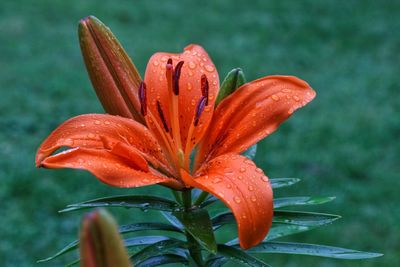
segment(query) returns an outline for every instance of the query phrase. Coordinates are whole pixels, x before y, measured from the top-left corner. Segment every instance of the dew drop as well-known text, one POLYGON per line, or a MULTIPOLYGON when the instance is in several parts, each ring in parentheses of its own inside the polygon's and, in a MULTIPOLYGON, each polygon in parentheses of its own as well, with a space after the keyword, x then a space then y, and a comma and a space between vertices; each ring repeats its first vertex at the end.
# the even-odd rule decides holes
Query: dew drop
POLYGON ((158 66, 159 64, 159 62, 158 61, 154 61, 153 64, 154 66, 158 66))
POLYGON ((187 84, 187 90, 190 91, 192 90, 192 85, 189 81, 187 84))
POLYGON ((246 172, 246 168, 242 167, 241 167, 239 171, 242 173, 246 172))
POLYGON ((282 92, 286 93, 290 93, 292 91, 289 89, 282 89, 282 92))
POLYGON ((65 145, 68 146, 73 146, 74 142, 71 138, 67 138, 66 140, 65 138, 65 145))
POLYGON ((91 139, 95 138, 95 135, 92 133, 90 133, 86 136, 91 139))
POLYGON ((106 125, 110 125, 110 121, 104 121, 105 126, 106 125))
POLYGON ((249 185, 248 188, 249 191, 254 191, 254 187, 251 185, 249 185))
POLYGON ((227 184, 226 186, 229 190, 230 188, 231 190, 232 186, 231 184, 227 184))
POLYGON ((227 175, 233 175, 234 173, 234 172, 230 167, 229 169, 228 167, 224 169, 224 174, 227 175))
POLYGON ((161 61, 165 62, 166 60, 167 62, 168 58, 167 56, 163 56, 161 59, 161 61))
POLYGON ((253 195, 254 196, 250 196, 252 197, 250 198, 252 202, 256 202, 257 200, 257 198, 253 195))
POLYGON ((242 174, 241 176, 240 174, 237 178, 240 180, 244 179, 243 178, 242 174))
POLYGON ((300 98, 299 97, 295 95, 294 97, 293 95, 293 99, 297 102, 301 101, 300 100, 300 98))
POLYGON ((246 215, 242 215, 242 219, 246 219, 248 217, 246 215))
POLYGON ((241 204, 241 199, 239 197, 235 196, 234 199, 235 202, 239 204, 240 202, 241 204))
POLYGON ((102 123, 98 120, 96 120, 95 119, 94 124, 99 125, 102 123))
POLYGON ((259 173, 263 173, 263 170, 259 168, 256 168, 255 171, 259 173))
POLYGON ((207 70, 205 71, 212 72, 216 69, 211 65, 206 65, 203 67, 207 70))
POLYGON ((279 101, 280 99, 278 95, 273 94, 271 97, 274 101, 279 101))
POLYGON ((221 178, 217 177, 213 179, 212 183, 216 184, 221 182, 223 180, 221 178))
POLYGON ((189 68, 191 69, 195 69, 196 68, 196 64, 194 62, 190 61, 189 64, 189 68))
POLYGON ((261 177, 262 181, 267 182, 269 181, 268 177, 264 175, 262 176, 261 177))
POLYGON ((195 99, 192 99, 191 101, 191 105, 194 106, 196 105, 196 103, 195 99))

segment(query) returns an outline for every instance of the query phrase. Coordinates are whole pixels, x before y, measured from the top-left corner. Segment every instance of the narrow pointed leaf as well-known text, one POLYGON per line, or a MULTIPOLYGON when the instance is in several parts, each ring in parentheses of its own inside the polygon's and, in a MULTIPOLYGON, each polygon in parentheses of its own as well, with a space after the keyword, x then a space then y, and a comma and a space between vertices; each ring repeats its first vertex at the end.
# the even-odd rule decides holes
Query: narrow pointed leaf
POLYGON ((260 267, 266 267, 270 266, 268 265, 262 261, 248 254, 244 251, 240 249, 233 247, 225 245, 220 244, 219 246, 218 244, 218 255, 222 255, 223 256, 227 259, 235 262, 241 266, 260 267))
POLYGON ((306 255, 324 257, 340 259, 346 259, 351 260, 372 258, 381 256, 384 254, 377 253, 365 252, 342 248, 321 245, 300 243, 282 242, 264 242, 248 250, 248 253, 276 253, 291 254, 306 255))
POLYGON ((257 150, 257 144, 254 145, 250 147, 244 152, 241 154, 248 158, 252 160, 255 158, 257 150))
POLYGON ((209 216, 208 211, 204 209, 195 209, 188 212, 174 212, 173 215, 178 218, 178 219, 184 226, 186 231, 201 245, 210 252, 215 254, 217 251, 217 247, 216 242, 213 231, 211 220, 209 216))
POLYGON ((274 199, 274 209, 275 209, 292 206, 314 205, 323 204, 331 201, 335 199, 335 197, 317 197, 313 196, 315 197, 296 197, 278 198, 274 199))
POLYGON ((219 200, 219 199, 212 195, 210 195, 200 206, 200 208, 203 208, 212 204, 219 200))
POLYGON ((286 187, 293 185, 301 181, 300 180, 299 178, 271 178, 270 181, 272 188, 275 189, 279 188, 286 187))
POLYGON ((175 264, 179 263, 187 265, 188 264, 188 260, 184 257, 178 255, 172 254, 166 254, 162 255, 151 257, 147 259, 136 265, 134 266, 137 267, 149 267, 158 266, 166 264, 170 264, 175 263, 175 264))
MULTIPOLYGON (((272 240, 291 235, 302 232, 308 231, 313 229, 316 227, 306 226, 297 225, 281 224, 276 224, 274 225, 273 225, 268 233, 267 237, 264 240, 264 242, 272 240)), ((238 238, 236 238, 226 243, 226 245, 235 245, 239 244, 238 238)))
POLYGON ((122 196, 118 196, 102 198, 87 201, 80 203, 68 205, 66 209, 61 210, 60 212, 66 212, 84 209, 90 208, 101 207, 114 207, 135 208, 139 208, 143 210, 151 209, 155 210, 174 211, 178 209, 178 204, 168 199, 153 196, 135 195, 124 195, 122 196))
POLYGON ((169 212, 163 211, 161 211, 161 213, 168 222, 169 222, 175 227, 179 229, 184 229, 184 227, 178 219, 169 212))
MULTIPOLYGON (((167 224, 159 223, 134 223, 136 224, 121 225, 119 228, 119 232, 120 234, 124 234, 132 232, 147 230, 151 230, 170 231, 182 233, 183 232, 179 229, 173 226, 167 224)), ((38 261, 38 263, 43 262, 49 261, 56 258, 77 248, 79 243, 77 239, 63 248, 55 254, 47 258, 38 261)), ((124 241, 134 245, 137 240, 136 239, 132 240, 128 239, 124 241)), ((147 240, 146 237, 141 237, 138 242, 143 240, 141 239, 147 240)), ((151 242, 155 240, 150 238, 151 242)), ((142 246, 144 244, 138 243, 142 246)))
POLYGON ((227 75, 221 85, 217 98, 215 102, 215 106, 216 106, 226 97, 232 93, 238 88, 243 85, 246 81, 243 71, 239 68, 238 68, 231 70, 227 75))
POLYGON ((176 248, 181 248, 185 246, 185 242, 175 239, 169 238, 164 240, 156 242, 144 248, 143 249, 132 256, 131 259, 135 266, 141 262, 142 262, 148 258, 161 255, 164 254, 170 250, 176 248))
POLYGON ((292 211, 275 211, 273 221, 275 223, 280 223, 296 225, 305 226, 320 226, 331 223, 336 220, 340 218, 340 216, 331 214, 317 213, 312 212, 292 211))

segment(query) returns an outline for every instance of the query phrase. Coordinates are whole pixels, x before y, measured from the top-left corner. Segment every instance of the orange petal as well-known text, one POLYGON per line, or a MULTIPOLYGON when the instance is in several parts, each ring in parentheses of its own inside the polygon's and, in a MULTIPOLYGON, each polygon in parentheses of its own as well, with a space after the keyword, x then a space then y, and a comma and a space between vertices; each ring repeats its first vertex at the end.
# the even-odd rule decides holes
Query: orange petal
MULTIPOLYGON (((166 77, 166 64, 169 58, 172 59, 174 68, 179 61, 184 61, 179 82, 179 115, 180 131, 183 148, 185 147, 189 129, 194 119, 196 108, 202 96, 201 85, 201 76, 205 74, 209 83, 209 99, 208 104, 202 113, 197 127, 193 132, 193 143, 197 143, 204 133, 211 119, 215 100, 218 93, 219 85, 219 79, 218 74, 214 65, 207 53, 201 46, 195 45, 190 45, 185 48, 183 53, 178 54, 164 53, 162 52, 154 54, 150 59, 147 66, 144 80, 147 86, 147 91, 148 107, 154 115, 158 115, 156 104, 159 99, 164 110, 171 110, 168 97, 169 95, 166 77)), ((171 123, 167 114, 167 123, 171 128, 171 123)), ((162 125, 160 119, 158 124, 162 125)))
POLYGON ((240 244, 243 249, 251 248, 261 242, 265 237, 269 230, 272 223, 273 213, 273 196, 272 189, 267 176, 250 160, 246 157, 235 154, 226 154, 213 159, 207 163, 196 173, 199 177, 192 177, 184 171, 181 171, 183 181, 188 185, 199 188, 214 195, 220 199, 232 210, 238 225, 238 231, 240 244))
POLYGON ((315 97, 315 93, 307 83, 293 76, 268 76, 248 83, 239 88, 232 94, 223 100, 218 106, 214 113, 213 119, 203 140, 199 145, 199 151, 196 158, 197 166, 203 161, 229 152, 240 153, 245 150, 271 133, 297 109, 305 105, 315 97))
POLYGON ((108 151, 99 149, 77 148, 67 150, 46 158, 41 163, 44 168, 66 168, 83 169, 89 171, 101 181, 109 185, 119 187, 136 187, 149 185, 159 183, 173 182, 171 178, 156 175, 149 172, 145 172, 137 170, 138 166, 136 166, 130 161, 115 155, 108 151))
POLYGON ((148 129, 141 124, 133 120, 111 115, 101 114, 87 114, 72 118, 66 121, 50 134, 47 138, 41 145, 38 150, 36 157, 36 163, 39 167, 43 160, 61 147, 82 147, 96 149, 105 149, 112 150, 115 145, 120 143, 118 146, 130 147, 130 151, 136 151, 134 153, 139 154, 148 161, 156 168, 169 168, 159 145, 148 129))
POLYGON ((140 105, 138 97, 138 90, 141 78, 135 66, 109 28, 96 18, 91 16, 81 20, 79 27, 79 36, 81 49, 87 70, 98 97, 107 113, 135 119, 141 122, 144 122, 143 118, 140 113, 140 105))

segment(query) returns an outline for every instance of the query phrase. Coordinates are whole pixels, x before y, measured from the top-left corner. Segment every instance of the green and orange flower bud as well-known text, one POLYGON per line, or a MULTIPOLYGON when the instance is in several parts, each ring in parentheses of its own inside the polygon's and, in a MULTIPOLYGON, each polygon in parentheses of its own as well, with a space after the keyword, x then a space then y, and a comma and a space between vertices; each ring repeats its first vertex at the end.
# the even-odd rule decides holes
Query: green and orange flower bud
POLYGON ((132 266, 121 238, 118 232, 116 222, 110 214, 104 210, 99 209, 85 216, 83 220, 80 232, 80 245, 81 267, 110 267, 115 266, 124 267, 128 267, 132 266))
POLYGON ((134 119, 140 122, 144 122, 143 117, 140 112, 140 103, 138 97, 138 90, 142 80, 135 66, 121 45, 107 26, 95 17, 89 16, 80 21, 78 30, 81 50, 84 61, 93 86, 106 112, 112 115, 117 115, 134 119))

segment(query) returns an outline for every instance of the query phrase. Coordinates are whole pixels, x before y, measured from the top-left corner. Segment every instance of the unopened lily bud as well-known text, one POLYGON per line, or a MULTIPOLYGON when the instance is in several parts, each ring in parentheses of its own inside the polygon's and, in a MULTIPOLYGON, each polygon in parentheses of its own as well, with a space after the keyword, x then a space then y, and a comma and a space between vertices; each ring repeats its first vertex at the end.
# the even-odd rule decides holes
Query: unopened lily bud
POLYGON ((215 106, 217 106, 224 98, 228 96, 241 86, 246 83, 246 80, 243 71, 239 68, 235 68, 228 73, 221 85, 217 98, 215 102, 215 106))
POLYGON ((106 112, 112 115, 117 115, 134 119, 140 122, 145 122, 140 112, 140 102, 138 98, 138 89, 142 80, 135 66, 121 45, 110 30, 110 29, 94 16, 89 16, 80 21, 78 30, 81 50, 84 61, 93 86, 106 112))
POLYGON ((81 267, 112 267, 116 266, 123 267, 132 267, 122 240, 118 232, 116 223, 112 216, 104 210, 100 209, 86 215, 83 220, 80 232, 80 245, 81 267))

